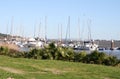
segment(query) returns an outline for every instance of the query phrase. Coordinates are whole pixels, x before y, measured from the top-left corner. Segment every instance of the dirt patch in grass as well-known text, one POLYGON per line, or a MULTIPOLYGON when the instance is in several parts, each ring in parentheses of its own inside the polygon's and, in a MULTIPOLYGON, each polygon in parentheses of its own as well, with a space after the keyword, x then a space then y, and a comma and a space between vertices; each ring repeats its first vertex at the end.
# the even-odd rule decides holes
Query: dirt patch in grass
POLYGON ((50 72, 54 74, 59 74, 57 75, 62 74, 68 71, 66 70, 62 70, 54 68, 46 68, 35 65, 33 65, 31 66, 37 68, 41 71, 39 72, 33 72, 36 73, 45 73, 50 72))
POLYGON ((16 69, 8 67, 1 67, 0 65, 0 69, 13 73, 18 74, 24 74, 25 72, 21 70, 16 69))
POLYGON ((31 66, 39 69, 39 71, 35 72, 28 72, 31 73, 40 73, 44 74, 50 72, 54 74, 61 74, 67 71, 58 70, 60 69, 50 68, 44 68, 43 66, 43 68, 35 66, 31 66))
POLYGON ((13 79, 15 78, 9 77, 6 79, 13 79))
POLYGON ((46 72, 42 71, 37 71, 35 72, 29 72, 27 73, 38 74, 46 74, 46 72))
POLYGON ((107 77, 105 78, 103 79, 111 79, 107 77))
POLYGON ((68 71, 64 71, 53 68, 46 68, 43 70, 51 72, 54 74, 58 74, 56 75, 62 74, 68 71))

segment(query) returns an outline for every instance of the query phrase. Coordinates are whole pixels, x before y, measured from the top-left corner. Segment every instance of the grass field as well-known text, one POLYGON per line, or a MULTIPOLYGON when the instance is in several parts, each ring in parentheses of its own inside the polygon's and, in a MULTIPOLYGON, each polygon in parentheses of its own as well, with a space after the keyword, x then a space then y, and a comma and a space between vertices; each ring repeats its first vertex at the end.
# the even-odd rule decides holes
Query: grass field
POLYGON ((0 79, 120 79, 120 68, 116 67, 111 67, 99 65, 88 64, 78 63, 62 61, 52 60, 35 60, 31 59, 17 58, 12 58, 5 56, 0 56, 0 79))

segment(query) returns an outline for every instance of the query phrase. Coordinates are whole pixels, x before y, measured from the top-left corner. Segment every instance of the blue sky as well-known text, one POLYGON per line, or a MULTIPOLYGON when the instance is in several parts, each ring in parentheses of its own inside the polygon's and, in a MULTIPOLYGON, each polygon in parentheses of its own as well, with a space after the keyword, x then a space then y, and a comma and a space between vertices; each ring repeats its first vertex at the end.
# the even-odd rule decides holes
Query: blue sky
POLYGON ((62 24, 62 34, 63 38, 65 38, 68 21, 68 16, 70 16, 70 22, 71 32, 70 34, 72 39, 78 39, 78 16, 80 19, 80 38, 83 39, 87 39, 88 37, 88 25, 90 25, 91 29, 91 34, 93 39, 108 39, 106 40, 113 39, 120 40, 120 4, 120 0, 0 0, 0 32, 3 33, 7 33, 7 25, 8 27, 8 33, 10 33, 11 22, 12 16, 13 18, 13 34, 21 35, 24 34, 24 36, 31 37, 34 35, 34 25, 36 28, 36 37, 38 34, 38 30, 40 22, 41 22, 41 29, 40 36, 44 38, 44 34, 45 30, 44 31, 45 23, 45 16, 47 16, 47 37, 50 38, 59 38, 58 33, 58 24, 62 24), (88 24, 88 20, 90 19, 91 20, 91 24, 88 24))

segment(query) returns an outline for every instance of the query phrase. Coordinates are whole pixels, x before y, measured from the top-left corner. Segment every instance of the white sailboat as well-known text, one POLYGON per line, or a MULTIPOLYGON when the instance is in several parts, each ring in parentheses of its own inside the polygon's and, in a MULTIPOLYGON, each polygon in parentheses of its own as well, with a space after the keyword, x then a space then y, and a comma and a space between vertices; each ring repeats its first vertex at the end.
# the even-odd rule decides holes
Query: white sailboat
POLYGON ((84 41, 82 46, 81 47, 82 50, 90 50, 91 51, 98 50, 98 46, 95 42, 95 41, 91 39, 91 27, 90 29, 91 20, 88 20, 88 41, 84 41))
POLYGON ((42 41, 38 41, 33 38, 29 38, 26 45, 28 47, 43 47, 43 42, 42 41))
MULTIPOLYGON (((75 48, 75 49, 80 50, 87 50, 91 51, 98 50, 98 46, 93 39, 92 41, 91 38, 91 31, 89 23, 88 24, 88 40, 87 41, 83 41, 83 44, 80 43, 80 45, 76 45, 75 48)), ((78 20, 78 25, 79 23, 79 18, 78 20)), ((80 38, 79 36, 79 40, 80 42, 80 38)), ((80 29, 80 27, 78 28, 80 29)), ((81 30, 79 30, 79 31, 80 31, 81 30)), ((79 33, 80 35, 80 32, 79 33)))
POLYGON ((91 51, 98 50, 98 45, 93 42, 95 41, 92 40, 90 41, 84 41, 84 45, 83 45, 79 48, 82 50, 90 50, 91 51))

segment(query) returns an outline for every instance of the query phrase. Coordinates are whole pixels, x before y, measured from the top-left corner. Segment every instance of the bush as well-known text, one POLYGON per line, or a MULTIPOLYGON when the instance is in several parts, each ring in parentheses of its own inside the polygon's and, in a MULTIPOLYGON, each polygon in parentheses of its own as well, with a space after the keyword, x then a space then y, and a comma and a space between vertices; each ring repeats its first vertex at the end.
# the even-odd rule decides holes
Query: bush
POLYGON ((104 64, 109 66, 113 66, 117 64, 119 61, 115 56, 110 56, 108 57, 104 60, 104 64))
POLYGON ((8 47, 0 47, 0 55, 4 55, 12 57, 23 57, 25 55, 23 53, 13 49, 9 49, 8 47))
POLYGON ((73 61, 74 59, 74 54, 75 54, 73 49, 69 48, 67 49, 66 50, 66 54, 65 59, 69 61, 73 61))
POLYGON ((55 59, 58 60, 66 60, 66 48, 62 47, 57 47, 57 51, 55 55, 55 59))
POLYGON ((77 62, 85 62, 85 58, 87 54, 85 51, 83 51, 81 52, 75 53, 75 59, 73 59, 77 62))
POLYGON ((2 47, 1 45, 0 50, 0 55, 7 55, 9 51, 10 50, 6 47, 2 47))

